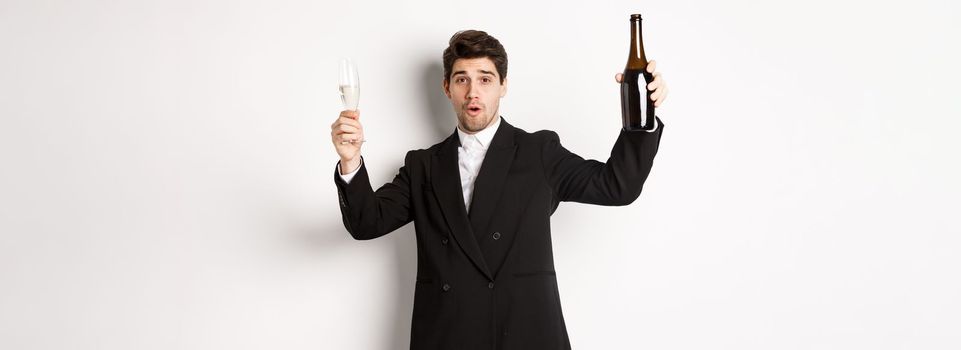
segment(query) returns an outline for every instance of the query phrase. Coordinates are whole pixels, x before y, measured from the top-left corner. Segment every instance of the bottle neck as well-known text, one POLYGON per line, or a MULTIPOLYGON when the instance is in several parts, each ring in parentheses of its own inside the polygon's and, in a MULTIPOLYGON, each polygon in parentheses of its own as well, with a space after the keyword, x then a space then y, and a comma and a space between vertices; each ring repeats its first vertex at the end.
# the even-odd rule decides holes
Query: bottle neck
POLYGON ((631 18, 631 41, 629 57, 626 69, 646 69, 647 63, 647 59, 644 50, 641 26, 641 20, 631 18))

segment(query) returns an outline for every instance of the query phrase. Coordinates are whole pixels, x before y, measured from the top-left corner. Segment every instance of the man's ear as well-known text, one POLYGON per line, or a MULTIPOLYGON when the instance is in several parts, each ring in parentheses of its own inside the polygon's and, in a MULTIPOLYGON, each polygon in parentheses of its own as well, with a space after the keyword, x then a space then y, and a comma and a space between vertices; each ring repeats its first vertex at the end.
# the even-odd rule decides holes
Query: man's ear
POLYGON ((449 88, 449 81, 448 79, 444 79, 442 84, 443 90, 448 99, 452 98, 451 97, 450 91, 449 88))
POLYGON ((506 95, 508 88, 508 82, 509 82, 507 78, 504 78, 504 80, 502 84, 501 85, 500 97, 504 97, 506 95))

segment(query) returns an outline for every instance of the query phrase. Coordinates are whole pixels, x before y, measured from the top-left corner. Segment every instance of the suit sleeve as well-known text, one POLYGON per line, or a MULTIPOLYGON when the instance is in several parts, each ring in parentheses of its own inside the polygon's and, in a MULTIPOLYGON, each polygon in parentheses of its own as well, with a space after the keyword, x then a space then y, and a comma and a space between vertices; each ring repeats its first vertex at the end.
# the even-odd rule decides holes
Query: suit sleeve
POLYGON ((344 226, 354 239, 361 240, 367 240, 379 237, 391 232, 403 226, 412 221, 410 199, 410 178, 408 164, 410 153, 405 158, 405 162, 391 182, 385 184, 375 191, 371 187, 366 167, 366 162, 362 162, 361 166, 349 183, 345 182, 339 175, 339 169, 335 169, 334 179, 337 189, 344 226))
POLYGON ((651 169, 665 125, 657 118, 657 127, 653 132, 643 131, 626 131, 622 129, 611 151, 609 159, 604 163, 594 160, 586 160, 563 147, 560 143, 559 138, 555 132, 549 130, 542 154, 542 160, 547 180, 554 193, 555 201, 569 201, 602 205, 628 205, 638 198, 651 169))

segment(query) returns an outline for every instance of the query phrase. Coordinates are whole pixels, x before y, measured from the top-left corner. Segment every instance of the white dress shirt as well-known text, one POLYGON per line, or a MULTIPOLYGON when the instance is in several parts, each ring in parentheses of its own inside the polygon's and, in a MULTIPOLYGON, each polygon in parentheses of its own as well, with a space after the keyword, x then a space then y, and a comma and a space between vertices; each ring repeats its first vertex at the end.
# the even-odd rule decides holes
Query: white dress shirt
MULTIPOLYGON (((458 149, 458 157, 459 171, 465 206, 469 210, 473 192, 474 184, 491 142, 502 121, 499 115, 493 124, 482 130, 474 134, 468 134, 457 127, 457 132, 460 142, 458 149)), ((361 166, 358 166, 358 168, 347 174, 340 174, 341 170, 337 172, 345 182, 349 183, 361 166)), ((647 132, 653 132, 660 126, 655 118, 655 127, 647 132)), ((340 169, 339 161, 336 169, 340 169)))
POLYGON ((458 149, 458 160, 461 183, 465 205, 469 212, 473 192, 474 184, 491 142, 501 122, 500 115, 493 124, 482 130, 474 134, 468 134, 457 127, 457 131, 461 146, 458 149))

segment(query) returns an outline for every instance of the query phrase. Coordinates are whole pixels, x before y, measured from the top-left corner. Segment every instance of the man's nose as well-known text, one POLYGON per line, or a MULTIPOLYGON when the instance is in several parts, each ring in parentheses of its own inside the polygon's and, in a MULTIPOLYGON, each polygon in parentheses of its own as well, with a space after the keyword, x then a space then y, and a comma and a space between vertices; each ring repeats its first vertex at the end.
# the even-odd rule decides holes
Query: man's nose
POLYGON ((476 87, 474 82, 472 82, 468 84, 466 95, 467 99, 472 99, 478 97, 478 95, 479 89, 476 87))

